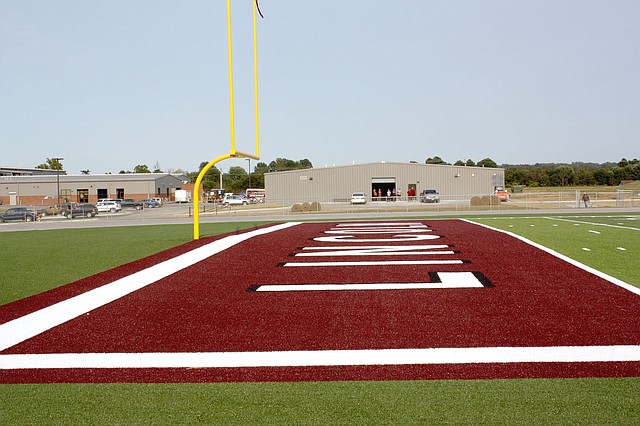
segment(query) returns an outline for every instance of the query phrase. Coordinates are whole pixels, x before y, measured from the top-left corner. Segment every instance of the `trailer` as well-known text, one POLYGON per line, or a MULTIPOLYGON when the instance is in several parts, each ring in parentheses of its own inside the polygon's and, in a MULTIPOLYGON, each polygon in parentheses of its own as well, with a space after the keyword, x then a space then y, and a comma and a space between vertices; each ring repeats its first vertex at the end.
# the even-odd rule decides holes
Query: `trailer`
POLYGON ((183 190, 176 190, 175 193, 175 201, 178 203, 187 203, 192 201, 191 195, 191 191, 183 190))
POLYGON ((250 199, 253 202, 258 202, 262 203, 265 202, 266 198, 266 194, 265 189, 247 189, 245 192, 246 197, 250 199))

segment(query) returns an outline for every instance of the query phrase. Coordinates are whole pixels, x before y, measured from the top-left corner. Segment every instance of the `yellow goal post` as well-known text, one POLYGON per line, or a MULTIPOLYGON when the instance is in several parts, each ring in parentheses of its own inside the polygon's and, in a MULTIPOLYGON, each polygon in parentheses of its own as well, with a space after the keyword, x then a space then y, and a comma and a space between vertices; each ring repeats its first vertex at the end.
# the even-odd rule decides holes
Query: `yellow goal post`
POLYGON ((253 12, 253 57, 254 79, 255 137, 255 154, 236 150, 235 141, 234 93, 233 84, 232 32, 231 21, 231 0, 227 0, 228 71, 229 75, 230 107, 230 124, 231 146, 230 152, 213 159, 201 170, 196 180, 194 188, 193 204, 194 220, 193 228, 194 240, 200 239, 199 215, 200 186, 205 175, 212 166, 221 161, 232 158, 248 158, 256 160, 260 160, 259 151, 258 87, 257 46, 257 19, 258 5, 256 0, 251 0, 253 12))

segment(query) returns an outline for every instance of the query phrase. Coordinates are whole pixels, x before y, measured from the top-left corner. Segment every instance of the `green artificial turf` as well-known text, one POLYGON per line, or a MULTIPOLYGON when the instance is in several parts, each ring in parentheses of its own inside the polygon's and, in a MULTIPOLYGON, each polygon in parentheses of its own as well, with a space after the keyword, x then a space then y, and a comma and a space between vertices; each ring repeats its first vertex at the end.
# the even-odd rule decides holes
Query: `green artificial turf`
POLYGON ((419 424, 636 424, 640 421, 638 379, 522 379, 516 380, 344 382, 200 384, 164 384, 0 385, 3 408, 0 414, 2 424, 252 424, 419 424))
MULTIPOLYGON (((0 247, 2 247, 2 263, 0 267, 0 305, 69 283, 191 241, 193 236, 192 225, 149 225, 151 226, 70 229, 37 231, 0 232, 0 247)), ((265 222, 240 222, 238 223, 214 223, 201 225, 201 237, 231 232, 262 225, 265 222)))
MULTIPOLYGON (((90 384, 0 385, 0 424, 316 424, 630 424, 640 424, 640 378, 618 379, 554 379, 344 382, 170 384, 90 384)), ((3 258, 1 266, 0 303, 5 303, 58 286, 186 242, 190 240, 190 228, 185 225, 0 233, 3 258)), ((583 224, 539 217, 497 218, 484 217, 475 221, 519 234, 636 286, 640 286, 637 264, 639 257, 640 234, 638 230, 583 224)), ((230 232, 259 224, 203 224, 202 236, 230 232)), ((615 225, 620 218, 589 218, 589 222, 615 225)), ((633 220, 620 222, 638 228, 633 220)), ((587 218, 572 218, 585 222, 587 218)))

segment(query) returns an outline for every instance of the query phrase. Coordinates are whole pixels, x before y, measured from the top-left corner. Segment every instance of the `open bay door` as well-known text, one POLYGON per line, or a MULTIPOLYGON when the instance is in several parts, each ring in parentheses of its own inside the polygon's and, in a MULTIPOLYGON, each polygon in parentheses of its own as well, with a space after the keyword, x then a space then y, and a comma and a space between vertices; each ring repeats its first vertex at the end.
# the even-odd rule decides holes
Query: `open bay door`
POLYGON ((396 187, 396 177, 375 177, 371 179, 371 194, 374 201, 379 200, 384 200, 388 196, 393 196, 394 190, 396 187))

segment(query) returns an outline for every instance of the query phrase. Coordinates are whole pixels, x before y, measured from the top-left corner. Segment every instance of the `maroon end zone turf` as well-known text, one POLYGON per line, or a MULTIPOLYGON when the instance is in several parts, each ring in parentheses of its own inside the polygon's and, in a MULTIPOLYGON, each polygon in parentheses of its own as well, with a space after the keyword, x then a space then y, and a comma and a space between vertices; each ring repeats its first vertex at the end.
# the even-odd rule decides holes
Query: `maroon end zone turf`
MULTIPOLYGON (((407 221, 425 223, 439 239, 401 243, 384 234, 353 234, 355 238, 388 238, 389 242, 320 242, 313 238, 341 235, 326 233, 348 223, 306 223, 250 239, 135 292, 2 351, 1 354, 263 352, 389 349, 640 345, 640 332, 637 327, 640 297, 582 269, 508 235, 459 220, 407 221), (284 284, 417 283, 433 281, 435 272, 473 272, 482 277, 483 287, 432 289, 264 292, 252 291, 257 286, 284 284), (294 256, 303 253, 320 253, 319 247, 421 245, 426 244, 446 245, 451 254, 339 256, 294 256), (288 267, 285 263, 463 259, 461 264, 288 267)), ((51 382, 177 382, 232 381, 459 379, 474 378, 640 376, 640 362, 516 362, 488 363, 301 367, 173 368, 0 369, 1 383, 51 382)), ((145 268, 215 240, 203 239, 57 289, 0 307, 0 324, 145 268)))

